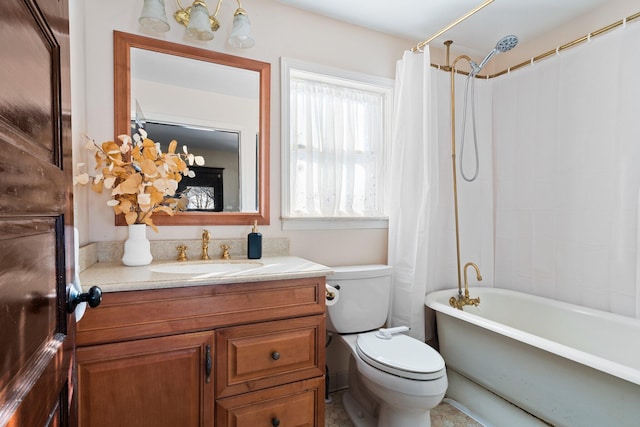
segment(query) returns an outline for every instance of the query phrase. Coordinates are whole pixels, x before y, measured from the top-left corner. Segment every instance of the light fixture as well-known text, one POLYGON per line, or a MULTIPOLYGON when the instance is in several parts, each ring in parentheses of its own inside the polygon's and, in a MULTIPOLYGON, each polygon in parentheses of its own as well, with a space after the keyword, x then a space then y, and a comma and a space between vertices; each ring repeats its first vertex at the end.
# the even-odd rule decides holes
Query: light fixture
POLYGON ((220 26, 216 16, 219 10, 222 0, 219 0, 218 5, 214 14, 210 16, 205 0, 195 0, 191 6, 185 9, 180 2, 180 0, 176 0, 180 9, 173 14, 176 21, 186 27, 186 32, 189 37, 197 40, 208 41, 214 38, 213 32, 218 30, 220 26))
POLYGON ((146 29, 155 32, 167 32, 170 28, 166 15, 165 9, 164 0, 144 0, 143 8, 138 22, 146 29))
POLYGON ((234 15, 232 30, 228 41, 231 46, 239 48, 249 48, 255 45, 255 41, 252 35, 249 19, 247 13, 242 7, 239 0, 237 0, 239 6, 234 15))
MULTIPOLYGON (((188 36, 194 39, 208 41, 213 39, 214 34, 220 27, 217 17, 222 1, 218 0, 214 14, 210 15, 205 0, 195 0, 190 7, 184 8, 180 0, 176 0, 180 10, 175 12, 174 17, 178 23, 184 25, 188 36)), ((251 33, 250 25, 247 13, 242 7, 240 0, 236 0, 239 6, 234 15, 233 26, 228 42, 232 47, 247 48, 252 47, 255 43, 251 33)))

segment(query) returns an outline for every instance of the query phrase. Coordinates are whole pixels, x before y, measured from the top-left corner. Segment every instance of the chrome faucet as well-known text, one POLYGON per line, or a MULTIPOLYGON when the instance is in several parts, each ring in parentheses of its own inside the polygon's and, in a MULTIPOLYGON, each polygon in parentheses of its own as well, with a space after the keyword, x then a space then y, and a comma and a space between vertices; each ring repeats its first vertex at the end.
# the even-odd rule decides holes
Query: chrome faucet
POLYGON ((474 268, 476 272, 477 280, 482 282, 482 277, 479 268, 474 262, 470 262, 464 265, 464 287, 465 289, 463 297, 460 293, 457 298, 452 296, 449 301, 450 305, 461 310, 466 305, 471 305, 478 306, 480 302, 480 298, 470 298, 469 293, 467 274, 467 268, 470 266, 474 268))
POLYGON ((209 260, 211 259, 208 253, 208 249, 210 237, 210 235, 209 231, 205 229, 202 234, 202 252, 201 259, 204 260, 209 260))

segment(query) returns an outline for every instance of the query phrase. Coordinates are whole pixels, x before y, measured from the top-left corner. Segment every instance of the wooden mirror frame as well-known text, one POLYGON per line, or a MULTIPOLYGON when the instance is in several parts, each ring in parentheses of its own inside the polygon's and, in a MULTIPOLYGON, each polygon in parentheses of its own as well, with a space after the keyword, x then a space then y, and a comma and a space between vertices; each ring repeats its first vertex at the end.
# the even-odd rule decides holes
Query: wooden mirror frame
MULTIPOLYGON (((172 216, 162 213, 153 214, 154 225, 239 225, 252 224, 256 220, 263 225, 269 224, 270 132, 270 84, 271 64, 181 44, 122 32, 114 31, 114 127, 116 142, 118 135, 126 134, 130 136, 131 88, 130 74, 131 66, 130 48, 136 48, 239 68, 258 72, 260 85, 259 104, 259 112, 258 205, 258 212, 177 212, 172 216)), ((126 225, 123 215, 116 215, 116 225, 126 225)))

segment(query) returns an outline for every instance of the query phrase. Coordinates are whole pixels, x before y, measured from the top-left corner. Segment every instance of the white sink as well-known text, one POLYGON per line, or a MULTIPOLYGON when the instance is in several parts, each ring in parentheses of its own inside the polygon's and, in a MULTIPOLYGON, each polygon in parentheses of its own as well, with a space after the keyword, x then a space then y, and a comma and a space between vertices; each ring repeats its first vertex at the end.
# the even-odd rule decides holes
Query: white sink
POLYGON ((180 274, 202 274, 213 275, 235 273, 251 269, 259 268, 263 265, 261 262, 253 261, 212 261, 190 262, 179 262, 155 265, 148 267, 151 271, 159 273, 180 274))

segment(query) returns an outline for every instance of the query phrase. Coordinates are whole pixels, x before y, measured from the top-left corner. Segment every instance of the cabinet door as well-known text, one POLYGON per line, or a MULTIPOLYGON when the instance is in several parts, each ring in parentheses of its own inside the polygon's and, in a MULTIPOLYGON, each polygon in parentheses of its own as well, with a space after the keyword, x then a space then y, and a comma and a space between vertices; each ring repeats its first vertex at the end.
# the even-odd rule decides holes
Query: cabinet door
POLYGON ((214 426, 213 379, 212 365, 214 332, 179 335, 78 348, 79 414, 81 427, 96 427, 133 426, 137 427, 214 426))
POLYGON ((311 379, 265 390, 217 400, 216 407, 217 427, 251 427, 255 426, 294 427, 324 427, 324 381, 321 377, 311 379))

